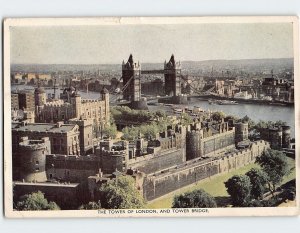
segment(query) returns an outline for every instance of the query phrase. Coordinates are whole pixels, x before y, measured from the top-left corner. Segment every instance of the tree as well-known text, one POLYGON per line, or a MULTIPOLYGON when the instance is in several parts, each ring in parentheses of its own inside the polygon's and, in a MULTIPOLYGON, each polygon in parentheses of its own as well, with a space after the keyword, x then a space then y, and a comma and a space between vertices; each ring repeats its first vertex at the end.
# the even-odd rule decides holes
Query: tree
POLYGON ((111 125, 106 125, 102 131, 103 134, 110 138, 114 139, 116 136, 117 132, 117 128, 115 124, 109 124, 111 125))
POLYGON ((193 120, 191 116, 186 113, 182 113, 181 116, 181 123, 186 126, 187 125, 191 124, 192 122, 193 124, 193 120))
POLYGON ((209 194, 202 189, 198 189, 200 190, 196 190, 179 195, 174 197, 172 208, 213 208, 217 207, 217 205, 214 198, 209 194))
POLYGON ((126 127, 122 130, 123 136, 121 138, 124 140, 129 140, 129 141, 137 139, 139 136, 140 131, 139 127, 126 127))
POLYGON ((251 186, 251 197, 254 199, 262 199, 264 192, 265 194, 266 186, 268 178, 267 174, 262 170, 257 168, 252 168, 252 169, 248 171, 245 175, 249 177, 250 178, 251 186))
POLYGON ((247 206, 250 202, 251 194, 251 184, 250 179, 248 176, 244 175, 235 175, 225 182, 225 186, 227 189, 228 194, 231 196, 231 199, 233 206, 239 207, 243 207, 247 206))
POLYGON ((149 121, 154 118, 155 115, 154 114, 149 112, 150 111, 142 110, 133 110, 126 106, 116 106, 118 107, 111 108, 111 115, 115 122, 116 121, 126 121, 130 122, 134 121, 140 123, 148 122, 149 121))
POLYGON ((111 180, 104 184, 99 188, 100 196, 100 201, 103 208, 108 209, 131 209, 144 208, 145 202, 142 196, 136 188, 135 181, 132 177, 128 176, 122 176, 112 180, 111 180))
POLYGON ((275 122, 274 125, 281 126, 286 126, 287 124, 287 123, 281 120, 279 120, 275 122))
POLYGON ((211 117, 213 117, 211 118, 215 121, 219 121, 223 118, 225 118, 225 114, 222 112, 214 112, 211 117))
POLYGON ((59 206, 54 202, 49 202, 48 204, 48 200, 45 198, 43 193, 39 191, 38 192, 34 192, 29 194, 24 195, 21 197, 19 202, 17 202, 17 209, 20 210, 24 211, 27 210, 60 210, 59 206))
POLYGON ((150 123, 152 124, 144 125, 140 126, 140 131, 143 136, 148 140, 151 138, 155 138, 156 134, 159 133, 159 128, 157 124, 155 123, 150 123))
POLYGON ((101 209, 101 205, 100 201, 96 202, 90 202, 86 204, 81 205, 79 208, 81 210, 94 210, 101 209))
POLYGON ((236 116, 232 115, 228 115, 224 118, 225 120, 226 121, 230 120, 237 121, 240 119, 236 116))
POLYGON ((260 129, 267 128, 272 125, 271 124, 270 122, 267 122, 260 120, 259 121, 254 127, 255 129, 259 131, 260 129))
POLYGON ((257 163, 262 167, 263 171, 267 174, 268 178, 267 182, 269 190, 273 196, 277 186, 278 185, 282 182, 284 176, 288 175, 290 172, 286 156, 280 151, 269 149, 262 153, 262 155, 256 158, 256 163, 257 163))
POLYGON ((151 138, 155 138, 156 134, 160 132, 160 130, 162 130, 156 122, 152 122, 151 124, 145 124, 135 127, 125 127, 122 131, 123 134, 122 139, 125 140, 134 140, 141 136, 140 135, 148 140, 151 138))
POLYGON ((156 116, 160 118, 166 118, 166 113, 165 112, 161 110, 157 110, 155 113, 155 117, 156 116))

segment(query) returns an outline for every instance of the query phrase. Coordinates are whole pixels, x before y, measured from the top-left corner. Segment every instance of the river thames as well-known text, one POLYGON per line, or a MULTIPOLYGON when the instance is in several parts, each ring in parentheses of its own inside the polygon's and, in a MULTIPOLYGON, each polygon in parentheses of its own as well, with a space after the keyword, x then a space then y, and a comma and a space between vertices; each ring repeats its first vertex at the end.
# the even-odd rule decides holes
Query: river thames
MULTIPOLYGON (((253 104, 248 104, 226 105, 210 104, 205 100, 195 98, 191 98, 188 105, 184 105, 192 108, 195 106, 199 107, 204 110, 218 111, 222 111, 227 115, 233 115, 239 117, 243 117, 247 115, 249 117, 256 122, 260 120, 267 121, 276 121, 280 120, 286 122, 291 128, 291 134, 294 138, 295 134, 295 114, 294 107, 288 106, 265 105, 253 104)), ((79 91, 83 99, 96 99, 100 98, 100 93, 94 92, 87 92, 89 93, 79 91)), ((33 86, 29 86, 17 85, 16 86, 12 85, 10 89, 14 90, 18 89, 21 90, 27 89, 32 91, 34 88, 33 86)), ((149 110, 164 110, 171 111, 171 107, 161 106, 149 106, 149 110)), ((47 94, 52 94, 53 90, 49 89, 45 89, 47 94)), ((61 90, 56 90, 57 96, 58 97, 61 90)))

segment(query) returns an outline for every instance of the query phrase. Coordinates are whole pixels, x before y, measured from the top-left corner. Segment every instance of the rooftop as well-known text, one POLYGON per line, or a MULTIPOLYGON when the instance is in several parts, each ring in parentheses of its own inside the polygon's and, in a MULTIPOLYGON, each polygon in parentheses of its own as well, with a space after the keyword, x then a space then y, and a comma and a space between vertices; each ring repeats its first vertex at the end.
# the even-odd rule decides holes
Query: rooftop
POLYGON ((61 183, 49 182, 35 183, 27 182, 23 182, 15 181, 14 184, 18 185, 33 186, 31 185, 38 186, 44 186, 61 187, 67 187, 74 188, 78 186, 80 184, 78 183, 61 183))
POLYGON ((72 131, 76 125, 74 124, 64 124, 58 125, 60 124, 46 123, 29 123, 25 124, 19 123, 12 123, 12 130, 15 131, 34 131, 45 132, 60 133, 72 131))

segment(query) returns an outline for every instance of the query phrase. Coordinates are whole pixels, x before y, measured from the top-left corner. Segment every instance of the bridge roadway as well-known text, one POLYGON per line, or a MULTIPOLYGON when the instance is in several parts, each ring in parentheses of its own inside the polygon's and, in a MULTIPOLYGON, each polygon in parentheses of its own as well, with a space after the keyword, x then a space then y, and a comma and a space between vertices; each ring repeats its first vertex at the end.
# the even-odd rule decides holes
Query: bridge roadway
POLYGON ((141 70, 141 74, 163 74, 168 73, 164 70, 141 70))

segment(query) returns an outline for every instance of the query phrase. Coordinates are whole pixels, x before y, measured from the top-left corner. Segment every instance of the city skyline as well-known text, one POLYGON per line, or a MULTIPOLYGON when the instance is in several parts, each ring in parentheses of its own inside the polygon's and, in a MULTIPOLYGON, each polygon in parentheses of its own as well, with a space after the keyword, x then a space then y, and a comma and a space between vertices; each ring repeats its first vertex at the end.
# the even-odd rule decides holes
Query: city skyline
POLYGON ((122 25, 96 26, 26 27, 11 27, 11 64, 118 64, 132 53, 134 58, 142 63, 160 63, 174 53, 177 60, 186 61, 225 60, 260 59, 277 58, 293 58, 293 28, 292 23, 264 23, 256 24, 205 24, 167 25, 122 25))

